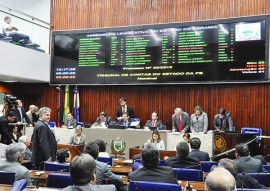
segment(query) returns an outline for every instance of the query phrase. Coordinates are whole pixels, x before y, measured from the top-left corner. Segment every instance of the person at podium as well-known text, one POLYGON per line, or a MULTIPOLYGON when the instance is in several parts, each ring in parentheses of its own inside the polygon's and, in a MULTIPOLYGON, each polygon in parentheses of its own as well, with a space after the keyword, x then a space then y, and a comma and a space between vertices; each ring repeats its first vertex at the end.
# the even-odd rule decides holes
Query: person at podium
POLYGON ((127 105, 126 100, 127 99, 123 97, 119 99, 120 106, 117 109, 115 118, 119 121, 123 119, 123 113, 127 113, 129 117, 134 118, 135 116, 133 108, 127 105))
POLYGON ((75 135, 73 135, 70 139, 69 143, 67 144, 76 145, 85 145, 87 144, 86 140, 86 136, 83 134, 82 133, 82 128, 79 124, 75 129, 75 135))
POLYGON ((194 114, 191 115, 190 122, 190 129, 192 133, 202 133, 206 134, 208 129, 208 118, 206 113, 204 112, 203 111, 201 106, 196 106, 194 109, 194 114))
POLYGON ((172 116, 172 130, 173 132, 177 132, 186 133, 190 131, 190 121, 189 114, 181 110, 183 109, 179 108, 176 108, 174 112, 175 112, 172 116))
POLYGON ((225 112, 227 111, 223 108, 220 108, 218 112, 219 113, 215 115, 214 120, 214 124, 215 130, 220 131, 234 131, 233 121, 231 116, 229 112, 225 112))
POLYGON ((72 128, 76 128, 77 124, 77 120, 72 117, 74 116, 70 113, 68 113, 66 117, 66 121, 64 125, 61 127, 70 128, 71 127, 72 128))
POLYGON ((122 126, 126 126, 124 127, 129 128, 131 123, 131 119, 130 121, 128 113, 123 113, 122 115, 122 119, 120 120, 118 124, 122 126))
POLYGON ((165 150, 165 146, 164 142, 161 138, 160 132, 158 130, 154 130, 152 133, 151 137, 150 138, 145 144, 145 145, 150 143, 151 145, 152 143, 153 147, 157 149, 158 150, 165 150))
POLYGON ((148 120, 145 125, 144 128, 156 127, 158 130, 163 130, 164 128, 163 129, 163 124, 161 120, 158 120, 158 113, 155 111, 152 113, 151 120, 148 120))
POLYGON ((96 120, 94 124, 91 126, 96 127, 105 127, 112 123, 113 121, 111 117, 110 116, 106 116, 108 115, 103 111, 102 111, 99 116, 96 120))

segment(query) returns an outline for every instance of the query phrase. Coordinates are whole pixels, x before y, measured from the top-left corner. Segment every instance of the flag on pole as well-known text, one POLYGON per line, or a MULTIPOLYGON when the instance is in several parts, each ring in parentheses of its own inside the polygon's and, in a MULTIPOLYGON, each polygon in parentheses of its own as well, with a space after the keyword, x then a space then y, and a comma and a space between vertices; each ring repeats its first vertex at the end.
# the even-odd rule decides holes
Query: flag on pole
POLYGON ((74 120, 75 118, 78 122, 79 120, 79 109, 80 105, 79 100, 79 94, 78 89, 79 88, 75 87, 74 92, 74 106, 73 104, 74 110, 74 120))
POLYGON ((57 107, 57 127, 61 127, 62 123, 63 115, 63 103, 61 97, 62 97, 61 94, 62 94, 61 92, 61 88, 59 85, 57 88, 56 86, 57 92, 57 101, 56 99, 57 107))
POLYGON ((63 120, 64 124, 66 121, 66 117, 69 112, 70 114, 70 105, 69 101, 70 103, 69 94, 69 87, 68 84, 65 88, 65 92, 64 107, 63 120))

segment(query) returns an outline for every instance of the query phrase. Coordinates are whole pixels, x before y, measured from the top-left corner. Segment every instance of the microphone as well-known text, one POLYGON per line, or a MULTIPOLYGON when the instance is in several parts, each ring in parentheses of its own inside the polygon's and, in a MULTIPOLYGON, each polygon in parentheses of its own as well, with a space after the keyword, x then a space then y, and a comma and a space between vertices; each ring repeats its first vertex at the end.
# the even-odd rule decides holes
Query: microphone
POLYGON ((112 146, 106 142, 105 143, 106 145, 110 147, 112 146))
POLYGON ((242 171, 242 175, 241 186, 241 190, 243 191, 244 185, 244 179, 245 173, 246 172, 242 171))
POLYGON ((82 153, 79 149, 78 150, 76 146, 73 146, 73 147, 80 155, 82 153))

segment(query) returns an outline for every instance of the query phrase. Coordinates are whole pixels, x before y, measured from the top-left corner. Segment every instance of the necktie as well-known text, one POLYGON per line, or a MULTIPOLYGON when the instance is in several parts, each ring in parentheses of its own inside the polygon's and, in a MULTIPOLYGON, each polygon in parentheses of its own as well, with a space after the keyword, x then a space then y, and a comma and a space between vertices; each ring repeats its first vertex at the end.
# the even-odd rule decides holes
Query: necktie
POLYGON ((23 119, 21 109, 19 109, 21 120, 22 123, 23 121, 23 119))
POLYGON ((125 107, 122 107, 122 113, 126 112, 125 111, 125 107))
POLYGON ((152 123, 152 127, 155 127, 155 124, 156 120, 153 120, 152 123))
POLYGON ((182 123, 180 117, 178 117, 178 131, 181 132, 182 130, 182 123))

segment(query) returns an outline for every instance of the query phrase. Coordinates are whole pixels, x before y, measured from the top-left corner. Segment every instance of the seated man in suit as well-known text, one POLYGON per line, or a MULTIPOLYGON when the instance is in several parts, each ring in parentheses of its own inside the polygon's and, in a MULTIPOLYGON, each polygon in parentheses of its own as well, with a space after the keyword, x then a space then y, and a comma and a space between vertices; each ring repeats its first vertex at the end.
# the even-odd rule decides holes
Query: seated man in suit
POLYGON ((30 144, 30 142, 29 138, 25 135, 23 136, 21 136, 18 140, 19 143, 21 143, 25 144, 27 148, 26 147, 25 153, 24 160, 31 160, 32 156, 32 151, 28 148, 30 144))
POLYGON ((235 129, 233 125, 233 121, 231 116, 229 112, 226 112, 224 108, 220 108, 218 114, 215 115, 214 120, 214 124, 215 130, 220 131, 234 131, 235 129))
POLYGON ((199 150, 201 145, 201 142, 199 138, 195 137, 191 139, 190 140, 190 145, 192 150, 191 151, 189 154, 189 157, 196 158, 200 161, 210 161, 209 156, 210 155, 206 152, 202 151, 199 150))
POLYGON ((103 110, 100 114, 100 115, 96 120, 94 124, 91 126, 98 126, 103 127, 107 126, 112 123, 113 120, 112 119, 109 115, 108 117, 107 115, 103 110))
POLYGON ((242 144, 237 144, 235 147, 235 153, 236 157, 235 161, 237 166, 238 172, 239 173, 245 172, 246 173, 254 173, 263 172, 262 162, 258 159, 256 159, 250 156, 250 154, 249 149, 247 145, 240 143, 242 144))
POLYGON ((173 168, 186 168, 197 169, 201 169, 201 167, 199 163, 199 160, 195 158, 190 157, 189 154, 189 147, 187 143, 183 141, 182 141, 178 143, 176 147, 176 156, 168 158, 165 160, 165 164, 168 166, 170 166, 173 168))
POLYGON ((96 172, 96 184, 103 184, 101 183, 105 180, 109 180, 109 181, 114 183, 117 188, 119 188, 122 184, 122 177, 114 174, 114 173, 111 172, 111 168, 109 168, 108 164, 96 160, 98 157, 99 152, 99 148, 97 144, 93 142, 91 142, 84 146, 83 154, 84 153, 90 154, 94 159, 95 159, 97 171, 96 172))
POLYGON ((172 116, 172 131, 174 132, 178 132, 185 133, 190 132, 190 121, 188 113, 184 112, 181 108, 177 108, 176 107, 175 112, 172 116))
POLYGON ((71 161, 71 156, 72 156, 68 148, 65 148, 57 150, 56 157, 57 155, 57 161, 60 163, 70 163, 71 161))
POLYGON ((218 164, 219 167, 222 167, 226 169, 235 177, 236 183, 236 187, 239 188, 243 188, 260 189, 265 189, 265 186, 261 184, 255 179, 248 174, 237 174, 237 167, 235 161, 234 161, 230 159, 224 158, 220 160, 218 164))
POLYGON ((6 171, 15 172, 16 174, 16 180, 26 179, 27 183, 27 185, 31 185, 30 179, 30 174, 27 168, 21 165, 24 159, 24 155, 26 147, 26 145, 22 143, 15 143, 8 145, 6 148, 6 159, 4 160, 0 160, 0 170, 2 171, 6 171))
POLYGON ((77 126, 77 120, 72 117, 74 116, 70 113, 68 113, 66 117, 66 121, 64 125, 61 127, 65 127, 68 128, 66 127, 76 128, 77 126))
POLYGON ((174 184, 178 184, 178 182, 174 175, 172 168, 167 166, 158 166, 159 162, 159 151, 152 146, 151 144, 147 144, 142 151, 142 160, 143 167, 132 172, 128 174, 128 179, 135 181, 142 181, 161 182, 174 184))
POLYGON ((229 171, 224 168, 219 167, 217 168, 216 168, 208 174, 205 181, 206 191, 236 191, 236 183, 234 178, 229 171))
POLYGON ((96 166, 95 161, 91 155, 87 154, 82 154, 79 156, 75 156, 70 165, 70 173, 71 179, 74 185, 73 186, 69 186, 61 190, 62 191, 90 191, 116 191, 116 189, 114 185, 95 185, 96 177, 96 166))
POLYGON ((126 102, 126 98, 123 97, 119 99, 120 106, 117 109, 115 118, 119 121, 123 119, 123 113, 127 113, 129 117, 134 118, 135 116, 133 108, 127 105, 126 102))
POLYGON ((145 127, 157 127, 158 130, 163 130, 164 128, 163 129, 163 125, 162 121, 158 120, 158 114, 155 110, 152 114, 151 120, 148 120, 145 125, 145 127))
POLYGON ((118 123, 119 125, 124 126, 127 128, 129 128, 131 123, 131 119, 130 121, 128 113, 124 113, 122 114, 122 118, 118 123))

